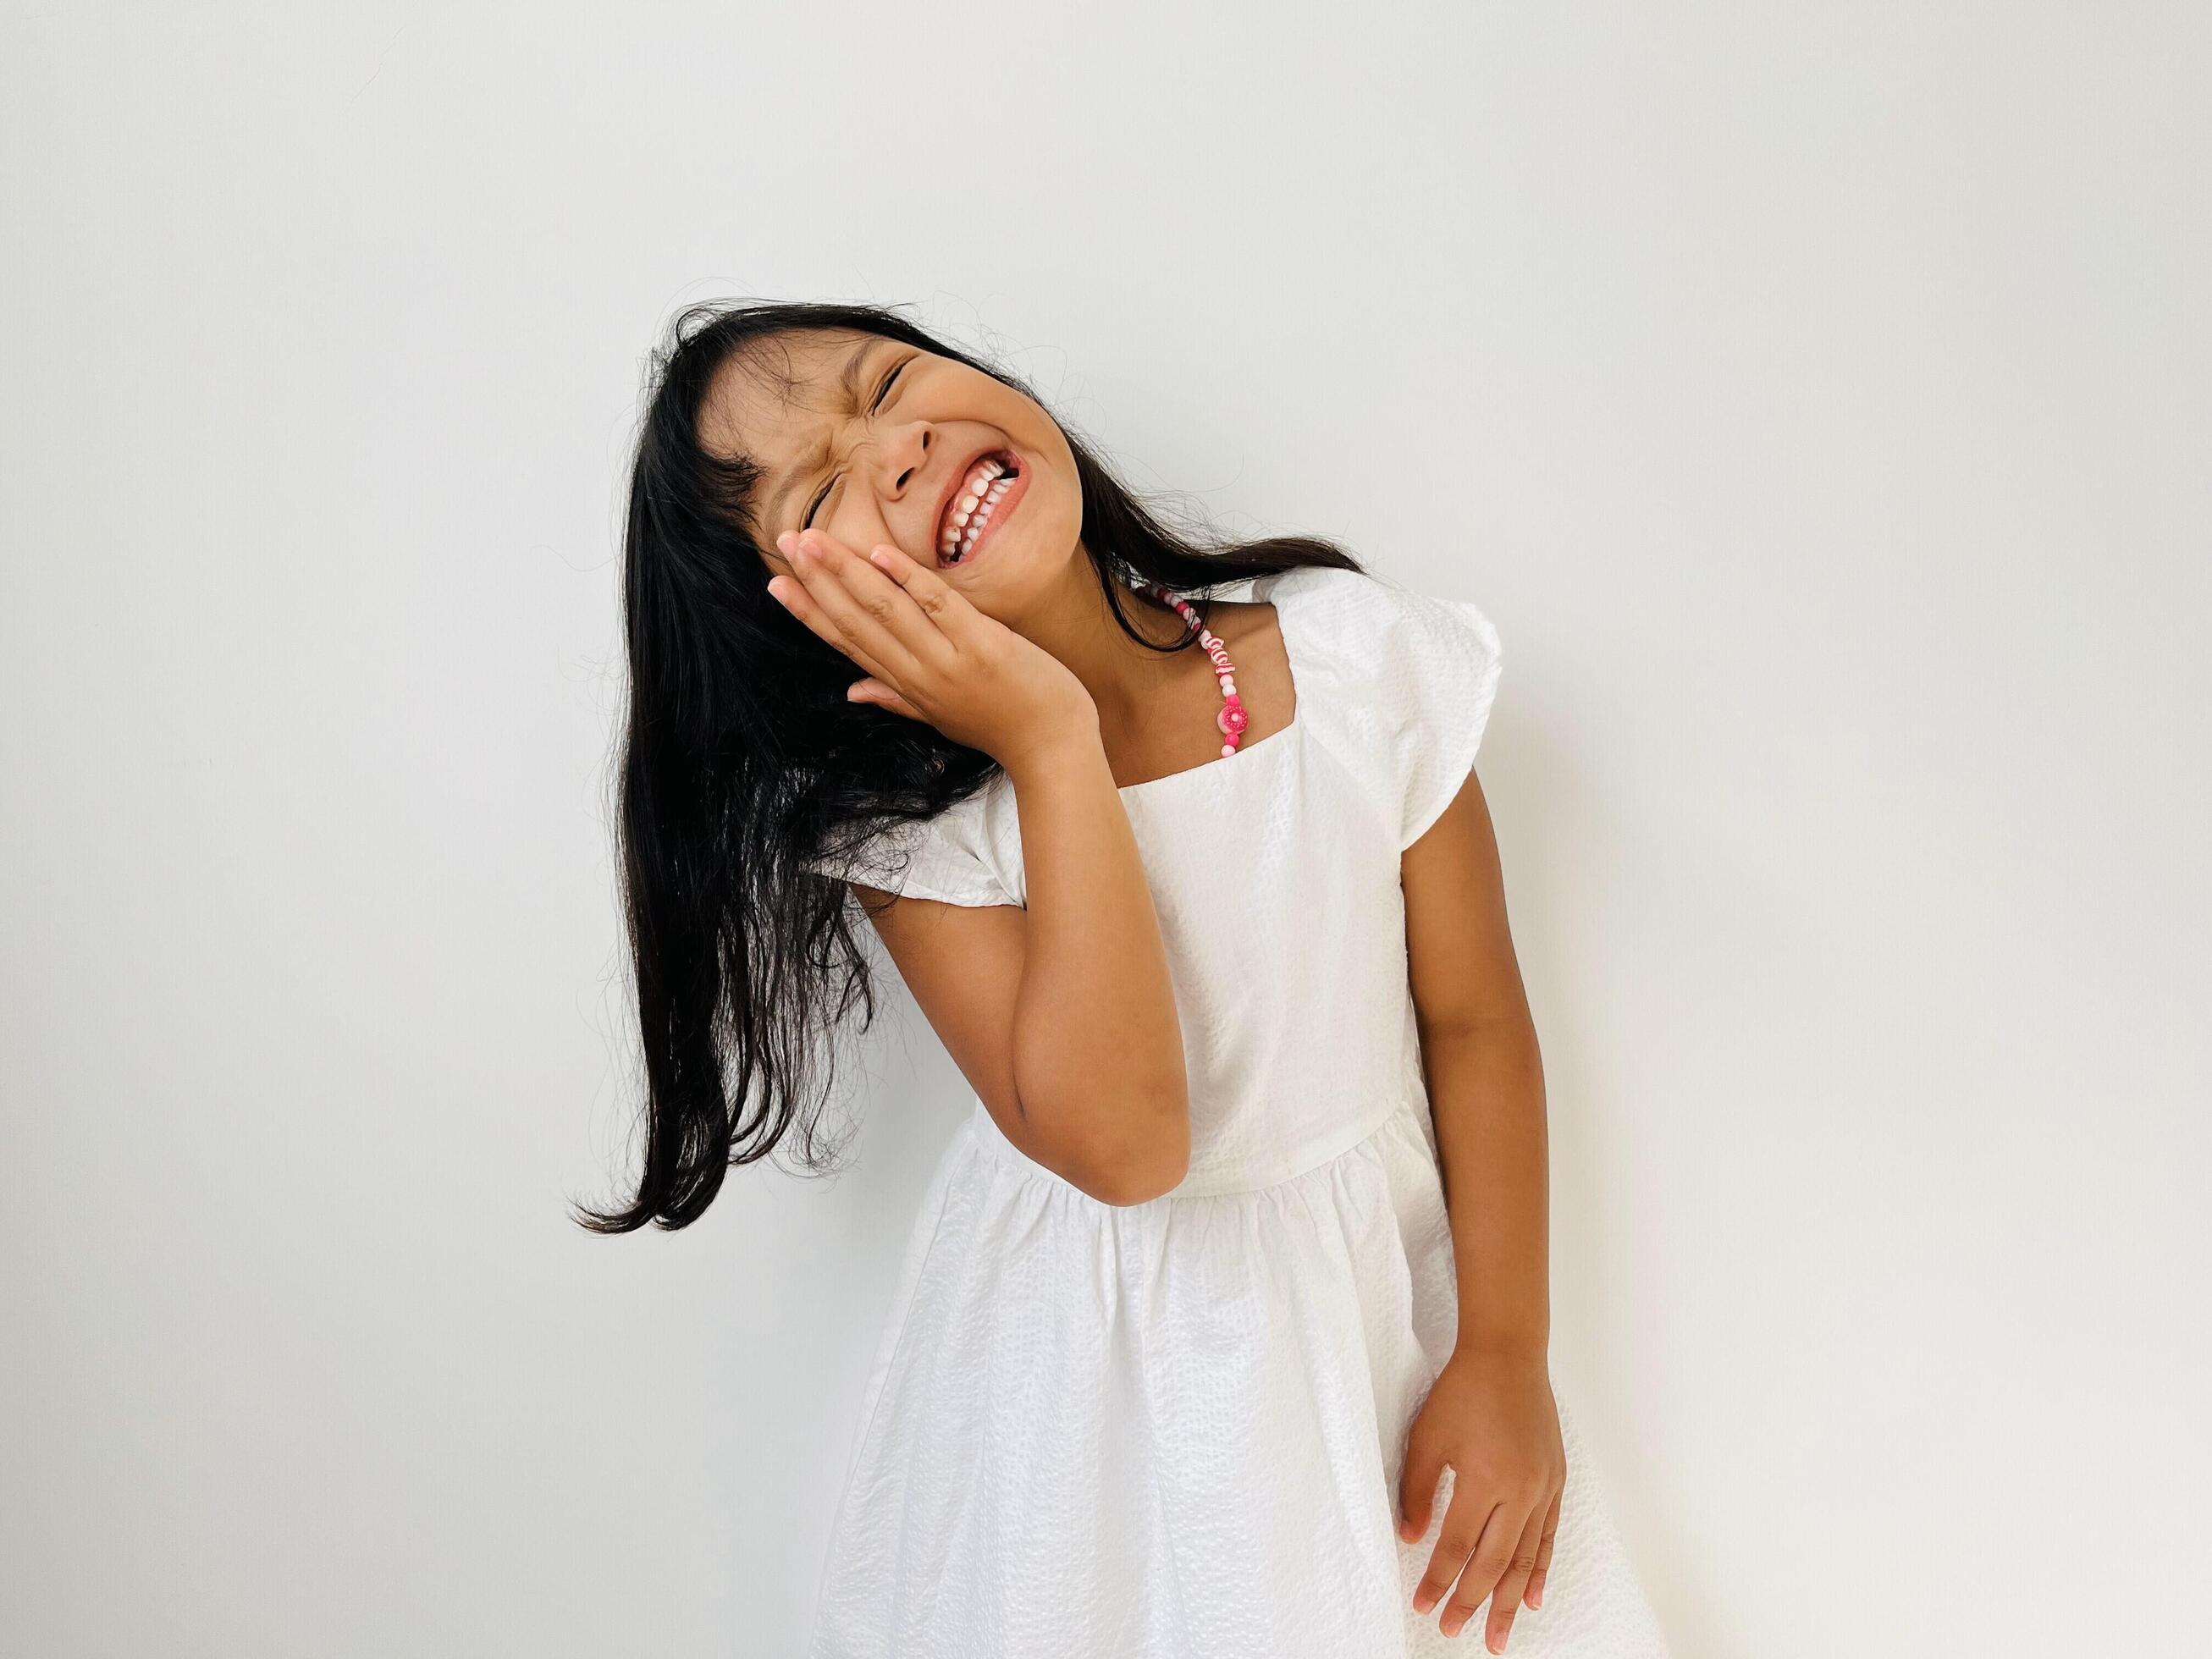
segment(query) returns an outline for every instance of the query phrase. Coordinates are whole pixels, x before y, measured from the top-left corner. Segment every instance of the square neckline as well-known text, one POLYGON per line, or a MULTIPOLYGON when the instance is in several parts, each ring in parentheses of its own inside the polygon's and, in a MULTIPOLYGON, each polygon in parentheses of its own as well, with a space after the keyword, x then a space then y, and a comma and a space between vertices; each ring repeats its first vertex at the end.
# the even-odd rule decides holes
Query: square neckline
POLYGON ((1132 784, 1117 786, 1117 795, 1127 796, 1183 779, 1224 771, 1256 752, 1264 751, 1297 733, 1307 712, 1306 687, 1293 641, 1294 629, 1291 618, 1296 605, 1287 605, 1276 596, 1284 579, 1295 574, 1301 567, 1293 567, 1252 579, 1248 598, 1263 602, 1274 612, 1293 700, 1292 715, 1284 726, 1249 744, 1239 744, 1234 754, 1216 756, 1190 767, 1132 784))

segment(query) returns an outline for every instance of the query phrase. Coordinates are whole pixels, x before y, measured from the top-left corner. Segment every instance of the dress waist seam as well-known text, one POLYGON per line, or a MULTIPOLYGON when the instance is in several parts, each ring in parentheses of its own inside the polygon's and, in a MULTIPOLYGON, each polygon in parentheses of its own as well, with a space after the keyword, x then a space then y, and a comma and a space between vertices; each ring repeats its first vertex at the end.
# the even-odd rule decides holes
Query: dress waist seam
MULTIPOLYGON (((1259 1192, 1283 1185, 1327 1167, 1381 1132, 1403 1112, 1425 1109, 1425 1100, 1418 1091, 1407 1096, 1383 1097, 1380 1106, 1352 1121, 1338 1135, 1260 1172, 1241 1171, 1209 1175, 1199 1172, 1149 1204, 1160 1204, 1183 1199, 1225 1196, 1259 1192)), ((963 1127, 981 1151, 1024 1175, 1039 1178, 1094 1203, 1104 1203, 1029 1157, 1004 1134, 979 1095, 975 1097, 972 1112, 963 1127)))

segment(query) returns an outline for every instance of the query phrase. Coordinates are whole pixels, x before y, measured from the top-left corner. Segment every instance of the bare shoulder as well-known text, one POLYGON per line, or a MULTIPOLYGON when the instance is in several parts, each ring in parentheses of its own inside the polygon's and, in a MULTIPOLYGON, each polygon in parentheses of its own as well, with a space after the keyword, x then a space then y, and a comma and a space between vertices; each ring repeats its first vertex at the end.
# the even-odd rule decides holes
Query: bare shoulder
POLYGON ((1267 601, 1214 599, 1200 609, 1200 614, 1206 618, 1206 624, 1232 651, 1240 643, 1280 639, 1279 618, 1276 606, 1267 601))
POLYGON ((1273 603, 1255 600, 1216 601, 1202 614, 1235 665, 1238 693, 1255 722, 1243 739, 1249 744, 1285 726, 1296 714, 1294 676, 1278 609, 1273 603))

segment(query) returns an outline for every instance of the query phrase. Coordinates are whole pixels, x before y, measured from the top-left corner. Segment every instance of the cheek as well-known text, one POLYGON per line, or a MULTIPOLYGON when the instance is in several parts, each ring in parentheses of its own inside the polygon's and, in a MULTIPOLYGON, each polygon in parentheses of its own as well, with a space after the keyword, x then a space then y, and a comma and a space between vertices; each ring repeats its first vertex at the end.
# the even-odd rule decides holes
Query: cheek
POLYGON ((878 543, 893 539, 878 502, 873 497, 847 490, 832 514, 817 515, 816 526, 833 538, 854 550, 864 551, 878 543))
POLYGON ((1083 513, 1080 482, 1071 468, 1065 472, 1056 471, 1044 475, 1038 482, 1043 485, 1042 498, 1034 504, 1041 510, 1032 515, 1032 521, 1042 529, 1048 528, 1056 538, 1061 536, 1072 540, 1080 534, 1083 513))

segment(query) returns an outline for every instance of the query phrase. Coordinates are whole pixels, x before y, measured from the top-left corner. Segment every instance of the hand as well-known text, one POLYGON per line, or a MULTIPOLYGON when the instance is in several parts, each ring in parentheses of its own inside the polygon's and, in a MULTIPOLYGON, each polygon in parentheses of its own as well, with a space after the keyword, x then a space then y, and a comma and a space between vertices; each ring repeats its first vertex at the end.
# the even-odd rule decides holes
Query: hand
POLYGON ((1439 1621, 1443 1634, 1456 1637, 1487 1595, 1492 1602, 1485 1637, 1491 1653, 1503 1653, 1513 1619, 1522 1606, 1540 1607, 1559 1520, 1567 1469, 1557 1411, 1542 1354, 1455 1352, 1439 1373, 1410 1430, 1402 1483, 1401 1536, 1412 1544, 1426 1534, 1443 1468, 1454 1469, 1454 1489, 1441 1534, 1414 1597, 1415 1612, 1425 1613, 1457 1582, 1439 1621))
POLYGON ((1050 653, 975 608, 959 591, 890 544, 879 544, 866 559, 817 529, 778 538, 778 547, 799 578, 779 574, 768 582, 769 591, 807 627, 868 672, 848 690, 848 699, 872 702, 931 726, 952 740, 981 750, 1013 770, 1025 757, 1079 732, 1096 732, 1097 709, 1081 680, 1050 653))

